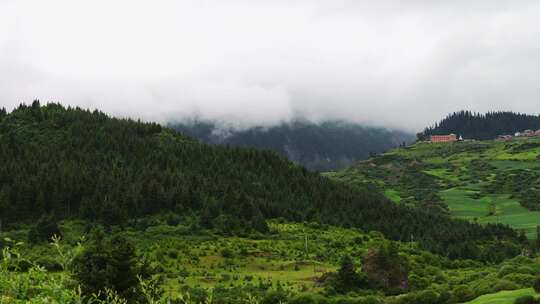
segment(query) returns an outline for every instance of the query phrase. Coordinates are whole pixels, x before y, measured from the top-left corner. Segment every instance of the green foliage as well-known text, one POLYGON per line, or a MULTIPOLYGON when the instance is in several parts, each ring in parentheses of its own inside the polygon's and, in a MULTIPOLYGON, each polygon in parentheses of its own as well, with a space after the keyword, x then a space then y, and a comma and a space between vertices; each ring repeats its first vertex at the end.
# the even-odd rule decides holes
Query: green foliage
MULTIPOLYGON (((126 227, 124 231, 113 230, 110 237, 102 236, 103 251, 108 252, 114 238, 118 244, 122 238, 115 239, 117 235, 127 238, 139 254, 135 256, 136 263, 130 266, 141 277, 125 276, 134 283, 132 290, 137 294, 129 299, 129 303, 178 303, 182 296, 187 303, 200 303, 210 299, 216 303, 243 304, 250 301, 273 303, 289 303, 291 299, 307 295, 318 304, 331 303, 426 303, 437 298, 434 303, 452 303, 463 294, 461 289, 465 286, 472 292, 469 298, 491 293, 490 297, 499 296, 498 290, 509 290, 509 304, 519 295, 534 293, 531 287, 527 293, 518 291, 531 286, 500 279, 497 276, 525 275, 536 274, 540 268, 540 260, 520 256, 497 266, 470 261, 454 261, 426 252, 411 244, 394 242, 395 247, 386 249, 381 245, 389 242, 379 233, 365 234, 358 230, 319 225, 269 221, 272 234, 262 235, 256 239, 235 236, 227 237, 206 232, 194 234, 188 230, 190 219, 183 218, 177 226, 168 226, 161 216, 154 216, 140 231, 138 225, 126 227), (366 273, 355 271, 363 281, 345 294, 338 293, 326 283, 334 283, 341 264, 348 265, 342 269, 351 269, 349 262, 342 263, 343 254, 347 255, 364 266, 372 263, 368 257, 372 251, 381 251, 381 264, 391 265, 394 258, 407 260, 411 292, 397 296, 383 296, 383 291, 392 295, 395 291, 369 284, 366 273), (325 273, 334 273, 328 280, 321 280, 325 273), (308 251, 304 250, 306 235, 308 240, 308 251), (231 256, 227 254, 222 255, 226 251, 237 253, 231 256)), ((44 295, 50 283, 58 290, 70 296, 61 303, 73 303, 76 295, 91 303, 123 302, 128 295, 106 287, 92 295, 78 291, 75 272, 77 261, 98 237, 93 236, 85 241, 87 223, 80 221, 65 221, 59 224, 64 234, 64 240, 55 238, 52 245, 41 243, 29 246, 11 241, 4 241, 4 248, 9 248, 10 256, 3 265, 4 272, 0 277, 0 295, 4 289, 9 297, 25 303, 24 299, 44 295), (34 272, 43 256, 61 267, 50 273, 40 266, 39 275, 34 272), (29 267, 18 267, 25 262, 29 267), (43 279, 32 280, 30 276, 43 279)), ((9 236, 25 237, 24 231, 8 231, 9 236)), ((54 303, 59 292, 47 298, 54 303)), ((110 257, 107 263, 115 264, 110 257)))
POLYGON ((225 258, 232 258, 234 257, 234 253, 231 249, 227 248, 223 248, 225 249, 221 250, 221 256, 225 258))
POLYGON ((363 274, 361 275, 357 273, 354 263, 351 257, 347 254, 342 257, 340 264, 340 267, 338 271, 335 279, 334 286, 335 290, 341 293, 345 293, 352 290, 356 290, 367 287, 367 280, 363 274))
POLYGON ((119 235, 115 235, 109 239, 104 239, 103 231, 95 231, 93 236, 84 246, 84 250, 78 255, 74 259, 72 263, 72 270, 75 278, 81 285, 83 293, 87 295, 96 294, 100 292, 105 292, 107 288, 115 291, 122 297, 126 299, 134 299, 138 292, 136 288, 138 283, 135 257, 135 248, 128 240, 119 235))
POLYGON ((62 276, 54 276, 49 273, 43 268, 29 261, 20 253, 23 243, 17 243, 9 239, 5 239, 6 245, 2 251, 2 258, 0 261, 0 303, 74 303, 82 303, 82 294, 75 288, 66 288, 72 284, 68 277, 62 276), (18 266, 21 261, 27 261, 31 266, 27 271, 22 272, 18 266))
MULTIPOLYGON (((528 238, 535 239, 537 225, 540 214, 535 207, 538 202, 538 196, 535 189, 540 181, 540 167, 535 160, 540 155, 540 151, 535 144, 540 140, 531 138, 527 140, 518 140, 507 142, 490 141, 441 144, 429 144, 421 143, 387 152, 346 170, 329 175, 334 179, 353 186, 360 182, 364 186, 369 185, 399 198, 398 204, 421 209, 438 214, 449 215, 484 225, 495 234, 502 233, 505 225, 525 230, 528 238)), ((510 256, 520 254, 522 245, 516 243, 512 244, 505 241, 506 237, 501 237, 483 242, 463 242, 470 237, 464 235, 450 241, 448 246, 437 252, 436 246, 430 250, 456 258, 470 258, 499 262, 510 256)), ((523 246, 531 247, 520 234, 513 234, 523 246)), ((424 240, 423 236, 412 233, 405 240, 424 240)), ((419 241, 425 249, 432 247, 431 241, 419 241)), ((443 235, 439 238, 452 238, 443 235)))
POLYGON ((540 116, 529 115, 511 112, 490 112, 485 114, 475 113, 468 111, 459 111, 451 114, 432 127, 427 128, 417 136, 421 139, 427 139, 429 135, 447 134, 451 133, 461 135, 465 138, 482 140, 493 139, 500 135, 512 134, 529 129, 538 130, 540 127, 540 116))
POLYGON ((473 290, 471 290, 468 286, 464 285, 461 285, 454 289, 454 296, 459 303, 469 301, 475 298, 476 296, 473 290))
POLYGON ((533 285, 533 289, 538 293, 540 293, 540 277, 537 277, 534 281, 533 285))
MULTIPOLYGON (((0 163, 0 203, 2 223, 9 224, 34 221, 44 214, 54 212, 59 220, 67 218, 82 218, 102 223, 106 228, 112 230, 114 226, 126 226, 135 218, 152 214, 172 212, 183 215, 198 215, 200 226, 218 231, 222 235, 244 235, 254 232, 267 233, 266 219, 281 217, 291 221, 309 221, 360 228, 367 231, 376 230, 395 240, 409 240, 412 234, 423 243, 424 248, 440 253, 448 251, 448 247, 465 239, 470 246, 459 249, 453 258, 483 258, 476 255, 477 243, 503 238, 510 244, 516 239, 512 231, 499 227, 485 227, 452 220, 443 214, 434 215, 425 210, 415 210, 386 201, 381 194, 371 189, 347 186, 295 165, 272 152, 202 144, 157 124, 110 118, 101 112, 67 108, 55 103, 40 107, 37 103, 32 106, 22 105, 4 117, 0 122, 0 152, 6 161, 0 163)), ((192 232, 200 228, 194 220, 192 232)))
POLYGON ((535 304, 540 302, 536 300, 533 296, 529 295, 525 296, 522 296, 518 298, 514 301, 514 304, 535 304))
POLYGON ((404 291, 408 290, 409 286, 408 278, 409 266, 406 258, 399 255, 399 251, 397 243, 393 242, 382 242, 374 248, 370 248, 363 262, 362 270, 366 275, 371 284, 378 287, 381 287, 390 292, 396 291, 404 291))
POLYGON ((29 242, 34 243, 51 241, 52 237, 56 235, 56 236, 61 237, 62 235, 56 221, 55 217, 51 214, 49 215, 44 215, 39 219, 35 225, 33 225, 28 234, 28 238, 29 242))

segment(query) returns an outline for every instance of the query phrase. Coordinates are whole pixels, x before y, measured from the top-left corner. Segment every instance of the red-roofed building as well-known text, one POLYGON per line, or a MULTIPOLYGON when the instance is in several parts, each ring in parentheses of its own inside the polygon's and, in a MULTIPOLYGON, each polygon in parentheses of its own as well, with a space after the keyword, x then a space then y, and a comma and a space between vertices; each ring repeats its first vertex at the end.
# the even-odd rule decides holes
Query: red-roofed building
POLYGON ((433 135, 430 137, 430 141, 434 143, 449 142, 453 142, 457 141, 457 136, 454 134, 451 134, 447 135, 433 135))

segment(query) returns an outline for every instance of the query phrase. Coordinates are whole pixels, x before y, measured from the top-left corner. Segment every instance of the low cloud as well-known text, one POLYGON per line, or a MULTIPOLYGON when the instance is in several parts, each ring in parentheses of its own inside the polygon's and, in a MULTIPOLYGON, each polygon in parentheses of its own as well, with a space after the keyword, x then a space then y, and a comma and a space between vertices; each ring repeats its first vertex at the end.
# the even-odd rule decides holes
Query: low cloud
POLYGON ((255 125, 266 126, 298 117, 315 121, 335 119, 416 131, 454 110, 467 109, 475 111, 510 110, 533 113, 540 112, 538 80, 540 76, 540 3, 533 1, 370 1, 322 0, 316 1, 202 0, 184 1, 162 0, 149 2, 140 0, 92 1, 57 0, 5 0, 0 3, 0 105, 10 108, 23 101, 28 102, 35 98, 100 109, 115 115, 167 122, 193 117, 217 120, 236 127, 255 125))

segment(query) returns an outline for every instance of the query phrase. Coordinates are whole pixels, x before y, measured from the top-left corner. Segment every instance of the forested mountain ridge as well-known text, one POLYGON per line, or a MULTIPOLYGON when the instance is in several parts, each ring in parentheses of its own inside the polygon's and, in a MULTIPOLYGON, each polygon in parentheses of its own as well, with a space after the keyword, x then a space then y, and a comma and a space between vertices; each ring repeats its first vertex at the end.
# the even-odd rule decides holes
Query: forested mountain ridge
POLYGON ((440 135, 453 133, 464 137, 462 138, 471 139, 484 140, 493 139, 500 135, 512 135, 516 132, 520 132, 529 129, 536 130, 540 129, 540 116, 511 112, 500 111, 496 112, 489 112, 485 114, 478 113, 474 113, 470 111, 458 111, 449 115, 433 126, 427 128, 422 132, 417 135, 418 139, 423 140, 428 140, 430 135, 440 135))
POLYGON ((311 170, 322 171, 331 171, 344 168, 356 161, 368 158, 371 154, 380 153, 400 145, 405 142, 410 144, 414 139, 414 135, 405 132, 389 130, 383 128, 367 127, 356 124, 337 121, 327 121, 319 123, 298 120, 269 127, 253 127, 241 130, 236 130, 224 127, 212 122, 195 121, 171 124, 172 128, 207 143, 264 149, 272 150, 311 170))
POLYGON ((180 214, 192 214, 198 216, 200 226, 219 228, 222 233, 233 235, 248 230, 265 231, 265 219, 281 217, 294 221, 312 221, 360 228, 366 231, 376 230, 395 240, 410 240, 412 235, 426 249, 455 258, 480 258, 486 260, 496 260, 517 254, 522 242, 517 233, 506 226, 494 224, 483 226, 459 220, 453 220, 444 215, 393 204, 371 189, 352 187, 336 182, 294 164, 272 152, 203 144, 156 124, 111 118, 100 112, 69 108, 56 104, 41 105, 35 101, 31 106, 22 105, 8 114, 3 110, 0 115, 0 214, 3 225, 35 220, 44 214, 53 214, 57 218, 82 218, 110 225, 124 225, 130 219, 149 214, 171 211, 180 214))

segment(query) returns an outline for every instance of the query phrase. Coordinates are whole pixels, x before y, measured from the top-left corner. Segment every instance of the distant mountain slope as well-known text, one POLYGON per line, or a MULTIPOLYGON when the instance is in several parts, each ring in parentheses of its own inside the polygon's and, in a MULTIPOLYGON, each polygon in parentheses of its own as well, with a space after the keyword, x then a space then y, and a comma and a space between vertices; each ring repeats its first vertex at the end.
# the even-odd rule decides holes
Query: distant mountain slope
POLYGON ((540 138, 531 138, 526 140, 500 141, 483 141, 435 144, 418 143, 407 147, 392 150, 384 154, 359 163, 345 170, 329 175, 350 185, 375 185, 391 199, 397 203, 467 219, 482 223, 503 223, 511 225, 517 229, 524 229, 531 238, 535 238, 540 220, 540 138))
POLYGON ((437 135, 454 133, 468 139, 486 140, 495 138, 499 135, 504 135, 508 134, 512 135, 516 132, 520 132, 529 129, 536 130, 540 129, 540 114, 539 116, 510 112, 490 112, 485 114, 475 113, 468 111, 459 111, 451 114, 433 126, 427 128, 422 132, 418 134, 418 139, 428 139, 430 135, 437 135))
POLYGON ((356 124, 333 121, 329 121, 318 124, 309 122, 296 121, 289 123, 283 123, 269 128, 255 127, 245 130, 221 130, 219 126, 211 122, 196 121, 189 123, 180 123, 172 125, 174 129, 207 143, 246 147, 252 147, 260 149, 268 149, 276 152, 299 164, 316 171, 331 171, 347 167, 355 161, 365 159, 374 153, 380 153, 400 145, 404 142, 409 143, 414 141, 414 135, 405 132, 393 131, 381 128, 366 127, 356 124))
POLYGON ((31 106, 22 105, 10 113, 0 110, 0 220, 4 226, 32 222, 46 214, 54 214, 57 219, 81 218, 111 226, 131 225, 138 217, 159 213, 172 212, 193 219, 193 230, 201 227, 218 230, 227 235, 240 235, 256 231, 265 232, 265 219, 281 217, 293 221, 307 221, 359 228, 365 231, 379 231, 394 240, 410 240, 412 234, 423 248, 445 255, 452 251, 452 258, 479 258, 491 261, 513 256, 520 252, 519 238, 514 230, 502 225, 483 226, 391 203, 371 188, 352 187, 336 182, 298 166, 270 151, 203 144, 158 124, 111 118, 100 112, 69 108, 56 104, 41 105, 35 101, 31 106), (500 256, 493 256, 493 252, 499 252, 500 256))

